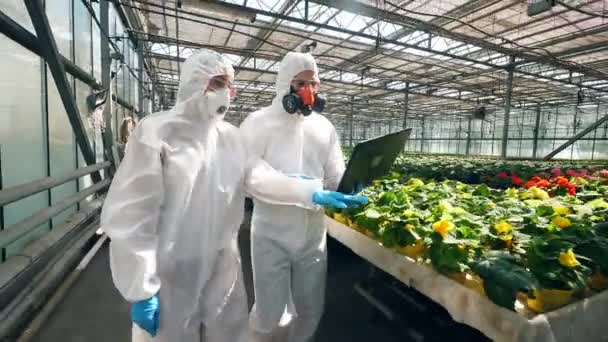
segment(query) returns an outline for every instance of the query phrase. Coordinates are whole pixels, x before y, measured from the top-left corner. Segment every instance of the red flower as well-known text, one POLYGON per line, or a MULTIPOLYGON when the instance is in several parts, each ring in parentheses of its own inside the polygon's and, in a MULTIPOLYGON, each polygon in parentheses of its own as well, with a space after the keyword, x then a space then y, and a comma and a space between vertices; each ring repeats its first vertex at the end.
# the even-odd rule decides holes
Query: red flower
POLYGON ((507 173, 506 172, 502 172, 497 175, 500 179, 505 179, 507 177, 507 173))
POLYGON ((520 185, 522 184, 522 180, 518 177, 514 175, 510 177, 512 178, 511 179, 514 184, 519 186, 520 185))
POLYGON ((551 173, 555 176, 560 176, 562 174, 561 169, 557 168, 555 168, 551 170, 551 173))
POLYGON ((572 169, 568 169, 566 172, 566 175, 570 177, 574 177, 578 174, 577 173, 576 171, 572 169))
POLYGON ((549 181, 545 180, 546 179, 543 179, 539 180, 536 184, 536 186, 541 188, 545 188, 549 186, 550 186, 550 185, 549 181))
POLYGON ((602 175, 604 177, 608 178, 608 170, 604 170, 606 169, 600 171, 600 175, 602 175))
POLYGON ((566 177, 556 177, 555 179, 558 185, 568 185, 569 183, 568 179, 564 178, 566 177))
POLYGON ((530 188, 536 185, 536 182, 531 180, 529 181, 524 184, 524 188, 530 188))
POLYGON ((542 179, 538 176, 533 176, 530 181, 532 181, 537 182, 541 180, 542 179))
POLYGON ((568 187, 568 194, 573 195, 573 196, 576 195, 576 186, 573 184, 568 184, 567 189, 568 187))

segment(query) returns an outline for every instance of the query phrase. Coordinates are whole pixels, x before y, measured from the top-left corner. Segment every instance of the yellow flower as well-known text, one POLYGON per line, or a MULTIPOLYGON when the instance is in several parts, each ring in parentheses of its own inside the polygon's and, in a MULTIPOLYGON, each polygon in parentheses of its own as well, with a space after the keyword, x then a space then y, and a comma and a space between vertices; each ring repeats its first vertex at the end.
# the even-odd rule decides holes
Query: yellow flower
POLYGON ((548 193, 545 191, 537 187, 534 186, 529 189, 533 196, 534 197, 540 199, 548 199, 549 197, 548 193))
POLYGON ((511 232, 513 228, 512 225, 507 222, 503 220, 493 226, 499 235, 507 234, 511 232))
POLYGON ((570 268, 573 268, 579 265, 580 265, 572 249, 569 249, 565 252, 560 253, 559 259, 559 263, 563 266, 570 268))
POLYGON ((496 204, 492 202, 490 202, 486 204, 486 208, 488 209, 492 209, 496 208, 496 204))
POLYGON ((554 207, 553 208, 554 212, 559 215, 567 215, 570 211, 571 210, 567 207, 563 206, 556 206, 554 207))
POLYGON ((419 187, 424 185, 424 182, 421 180, 417 178, 411 178, 409 182, 410 185, 414 187, 419 187))
POLYGON ((405 229, 410 231, 415 229, 416 228, 415 225, 411 224, 406 224, 405 229))
POLYGON ((581 177, 574 177, 571 181, 571 183, 582 185, 587 185, 588 183, 588 182, 585 178, 581 177))
POLYGON ((505 191, 505 192, 507 196, 512 197, 517 197, 518 193, 517 189, 511 188, 510 188, 505 191))
POLYGON ((568 218, 564 217, 555 217, 552 221, 553 224, 558 227, 563 229, 568 227, 571 226, 571 222, 568 218))
POLYGON ((435 232, 439 233, 442 237, 442 239, 445 239, 449 230, 453 229, 454 225, 453 223, 445 219, 441 219, 443 220, 438 221, 433 224, 433 228, 435 232))

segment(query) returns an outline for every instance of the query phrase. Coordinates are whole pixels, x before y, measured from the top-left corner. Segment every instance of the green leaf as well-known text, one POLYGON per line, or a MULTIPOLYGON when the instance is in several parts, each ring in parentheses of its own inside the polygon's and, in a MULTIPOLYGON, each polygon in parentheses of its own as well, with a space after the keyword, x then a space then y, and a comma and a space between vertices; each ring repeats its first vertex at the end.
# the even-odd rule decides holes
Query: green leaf
POLYGON ((584 257, 591 259, 595 264, 599 266, 604 274, 608 274, 608 238, 599 237, 595 239, 584 243, 574 248, 575 253, 584 257))
POLYGON ((589 206, 594 209, 599 209, 603 208, 604 209, 608 209, 608 202, 601 198, 597 198, 599 199, 596 199, 586 203, 587 206, 589 206))
POLYGON ((594 224, 593 229, 598 235, 608 238, 608 222, 604 222, 602 223, 594 224))
POLYGON ((387 247, 391 248, 397 245, 399 241, 399 229, 391 228, 393 227, 387 227, 389 228, 381 229, 380 233, 381 233, 382 244, 387 247))
POLYGON ((483 184, 482 184, 478 186, 473 193, 473 195, 485 197, 489 197, 490 193, 490 190, 487 185, 483 184))
POLYGON ((364 211, 364 213, 365 217, 369 219, 378 219, 382 216, 380 212, 379 213, 376 209, 370 208, 369 208, 364 211))
POLYGON ((482 259, 472 264, 472 270, 484 279, 484 288, 489 299, 498 305, 508 309, 513 310, 517 293, 522 292, 531 294, 538 286, 538 282, 523 266, 518 263, 516 258, 505 252, 491 251, 482 259))
POLYGON ((554 209, 550 206, 541 205, 536 208, 536 210, 537 214, 542 217, 546 217, 551 215, 554 213, 554 209))
POLYGON ((468 250, 459 247, 458 244, 449 244, 442 241, 440 236, 436 233, 433 234, 433 242, 429 250, 429 254, 433 267, 441 273, 445 273, 462 272, 468 269, 468 250))

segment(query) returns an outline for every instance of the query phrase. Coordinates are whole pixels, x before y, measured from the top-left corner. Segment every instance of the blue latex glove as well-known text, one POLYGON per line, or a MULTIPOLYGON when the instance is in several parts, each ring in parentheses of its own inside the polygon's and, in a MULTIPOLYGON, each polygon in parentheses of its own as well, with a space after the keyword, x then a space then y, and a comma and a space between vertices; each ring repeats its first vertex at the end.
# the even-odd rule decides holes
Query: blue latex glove
POLYGON ((149 333, 152 337, 156 336, 159 324, 159 317, 160 305, 159 298, 158 294, 151 298, 133 303, 131 309, 131 315, 132 321, 144 330, 149 333))
POLYGON ((362 204, 366 204, 368 201, 367 197, 363 196, 357 196, 347 195, 337 192, 325 190, 321 190, 313 193, 313 197, 312 201, 316 204, 326 207, 332 207, 342 209, 350 207, 358 206, 362 204))

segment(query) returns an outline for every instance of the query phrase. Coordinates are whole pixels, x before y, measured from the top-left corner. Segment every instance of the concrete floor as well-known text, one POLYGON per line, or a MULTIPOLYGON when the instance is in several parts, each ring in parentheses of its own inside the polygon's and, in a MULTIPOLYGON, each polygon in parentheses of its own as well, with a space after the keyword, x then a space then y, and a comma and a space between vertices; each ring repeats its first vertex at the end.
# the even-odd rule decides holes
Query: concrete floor
MULTIPOLYGON (((362 297, 356 293, 353 285, 365 278, 369 271, 368 264, 331 239, 328 248, 330 252, 329 261, 325 313, 318 331, 317 342, 348 342, 439 341, 447 338, 470 341, 479 341, 486 340, 478 332, 453 322, 440 307, 421 296, 414 293, 408 293, 420 304, 411 306, 380 290, 377 296, 385 298, 399 314, 402 319, 392 322, 386 319, 362 297)), ((96 342, 101 341, 129 341, 131 325, 129 317, 129 304, 122 299, 114 287, 111 278, 108 260, 108 249, 106 244, 97 254, 69 292, 32 341, 96 342)), ((248 223, 244 225, 240 239, 246 283, 251 305, 253 298, 251 268, 249 253, 248 223)))

